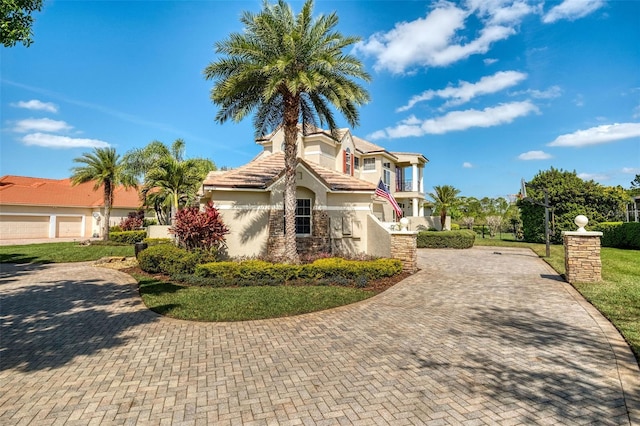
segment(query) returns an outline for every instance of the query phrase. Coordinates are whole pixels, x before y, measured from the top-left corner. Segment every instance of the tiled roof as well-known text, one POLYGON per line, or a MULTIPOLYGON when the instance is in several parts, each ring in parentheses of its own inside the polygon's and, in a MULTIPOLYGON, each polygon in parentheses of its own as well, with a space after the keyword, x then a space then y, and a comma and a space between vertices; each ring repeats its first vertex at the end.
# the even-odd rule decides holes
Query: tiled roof
POLYGON ((394 156, 393 154, 388 152, 385 148, 355 136, 351 136, 353 141, 356 149, 360 151, 364 154, 383 152, 386 152, 391 155, 394 156))
MULTIPOLYGON (((285 165, 283 152, 262 156, 243 166, 223 173, 217 172, 210 172, 203 182, 204 187, 238 188, 236 189, 246 188, 265 189, 283 175, 285 165)), ((325 168, 298 158, 299 163, 303 165, 330 189, 337 191, 375 191, 375 185, 369 182, 325 168)))
MULTIPOLYGON (((94 183, 90 182, 73 186, 70 179, 50 179, 7 175, 0 178, 0 204, 10 205, 32 205, 66 207, 100 207, 104 205, 102 188, 93 191, 94 183)), ((133 188, 129 189, 120 186, 115 189, 113 207, 130 208, 138 208, 141 204, 137 190, 133 188)))

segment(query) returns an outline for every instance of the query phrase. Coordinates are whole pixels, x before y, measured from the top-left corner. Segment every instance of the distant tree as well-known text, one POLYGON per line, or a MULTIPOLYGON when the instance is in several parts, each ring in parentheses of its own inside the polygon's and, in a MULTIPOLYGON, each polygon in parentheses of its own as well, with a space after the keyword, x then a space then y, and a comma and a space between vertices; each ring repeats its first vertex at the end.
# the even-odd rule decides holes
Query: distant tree
POLYGON ((468 229, 473 229, 474 224, 475 220, 474 217, 462 217, 461 222, 464 227, 468 229))
POLYGON ((502 216, 493 215, 491 216, 487 216, 486 218, 486 222, 489 229, 490 236, 493 237, 500 231, 502 224, 502 216))
POLYGON ((36 11, 40 11, 42 7, 42 0, 3 0, 0 3, 0 40, 5 47, 13 47, 19 42, 27 47, 33 42, 32 35, 32 27, 34 19, 31 14, 36 11))
MULTIPOLYGON (((561 231, 570 231, 575 230, 574 218, 580 214, 585 215, 589 220, 589 227, 601 222, 621 220, 628 196, 624 189, 619 186, 615 187, 603 186, 591 180, 585 181, 578 177, 575 171, 571 172, 553 168, 549 170, 539 172, 527 185, 527 196, 539 202, 544 200, 543 190, 547 189, 553 216, 549 218, 554 231, 550 238, 553 243, 562 243, 561 231)), ((524 239, 529 242, 544 242, 544 207, 532 203, 528 201, 518 200, 518 206, 520 210, 523 227, 524 239)))
POLYGON ((295 16, 286 1, 280 0, 275 4, 263 3, 263 9, 258 13, 245 12, 242 16, 243 32, 231 34, 227 39, 216 44, 216 52, 221 55, 219 59, 209 64, 204 71, 206 79, 216 81, 211 93, 212 102, 220 107, 215 119, 221 124, 231 119, 237 123, 255 111, 254 125, 257 137, 279 128, 284 128, 285 169, 284 174, 285 258, 296 264, 299 259, 296 247, 295 217, 296 203, 296 180, 298 123, 302 122, 302 132, 309 124, 327 126, 337 139, 337 125, 334 119, 334 111, 341 113, 353 128, 359 123, 358 107, 369 101, 368 91, 351 79, 371 80, 356 56, 342 52, 360 40, 355 37, 346 37, 336 30, 338 16, 333 13, 312 18, 313 1, 306 0, 299 15, 295 16))
POLYGON ((629 190, 630 195, 632 196, 636 196, 640 195, 640 174, 636 174, 635 179, 630 182, 631 186, 629 190))
POLYGON ((136 183, 132 176, 125 173, 115 148, 95 148, 92 153, 83 153, 81 157, 76 158, 72 161, 85 165, 72 168, 72 172, 71 181, 73 185, 89 182, 94 182, 94 191, 103 188, 104 207, 103 240, 107 241, 109 238, 109 227, 110 215, 114 197, 114 191, 117 186, 122 185, 126 187, 135 187, 136 183))
POLYGON ((456 205, 458 197, 460 191, 451 185, 444 185, 440 186, 434 186, 434 192, 427 194, 434 201, 436 212, 439 212, 442 230, 445 230, 446 219, 448 210, 456 205))

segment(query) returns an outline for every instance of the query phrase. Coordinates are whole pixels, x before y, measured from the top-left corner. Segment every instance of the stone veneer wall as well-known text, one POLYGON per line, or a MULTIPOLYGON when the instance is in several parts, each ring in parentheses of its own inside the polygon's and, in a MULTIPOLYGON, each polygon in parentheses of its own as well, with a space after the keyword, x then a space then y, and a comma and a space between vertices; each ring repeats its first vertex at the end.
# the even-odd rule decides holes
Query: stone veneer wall
MULTIPOLYGON (((314 210, 312 216, 312 237, 296 237, 297 250, 299 254, 313 254, 322 252, 327 253, 331 251, 330 237, 329 218, 326 212, 314 210)), ((283 210, 271 209, 269 216, 269 231, 267 243, 267 252, 270 256, 281 257, 284 255, 284 244, 285 240, 284 231, 284 214, 283 210)))
POLYGON ((329 217, 325 211, 320 211, 314 210, 312 214, 312 235, 307 237, 296 237, 297 250, 299 254, 306 254, 327 253, 331 252, 329 217))
POLYGON ((564 232, 563 237, 565 256, 565 269, 566 280, 571 283, 578 282, 597 282, 602 280, 601 275, 602 270, 600 253, 600 237, 602 234, 598 232, 589 233, 571 232, 564 232))
POLYGON ((271 209, 269 213, 267 249, 267 255, 278 258, 283 257, 285 252, 284 219, 284 214, 283 210, 271 209))
POLYGON ((417 232, 391 232, 391 258, 398 259, 402 262, 403 267, 403 271, 413 273, 417 271, 417 232))

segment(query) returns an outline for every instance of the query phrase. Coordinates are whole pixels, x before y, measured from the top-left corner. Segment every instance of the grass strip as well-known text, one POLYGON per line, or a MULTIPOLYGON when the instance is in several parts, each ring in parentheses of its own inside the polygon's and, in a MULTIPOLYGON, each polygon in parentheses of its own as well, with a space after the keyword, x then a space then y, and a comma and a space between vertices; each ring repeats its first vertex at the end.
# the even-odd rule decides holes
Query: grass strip
POLYGON ((120 257, 129 257, 134 256, 134 245, 110 245, 100 244, 82 245, 77 242, 60 242, 58 243, 47 243, 23 245, 4 246, 0 246, 0 263, 64 263, 73 262, 92 261, 107 257, 115 256, 120 257))
POLYGON ((272 318, 303 314, 337 307, 366 299, 376 294, 374 291, 334 286, 278 286, 256 287, 234 287, 216 288, 179 285, 144 276, 134 274, 140 285, 140 293, 144 302, 149 309, 172 318, 201 321, 239 321, 272 318))

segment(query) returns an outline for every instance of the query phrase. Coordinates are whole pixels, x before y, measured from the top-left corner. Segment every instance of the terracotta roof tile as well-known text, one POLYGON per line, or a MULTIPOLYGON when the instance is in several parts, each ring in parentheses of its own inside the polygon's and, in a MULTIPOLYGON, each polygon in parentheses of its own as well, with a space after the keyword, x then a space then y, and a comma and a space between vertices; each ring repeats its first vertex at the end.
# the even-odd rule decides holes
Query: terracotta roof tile
MULTIPOLYGON (((265 189, 282 175, 284 168, 284 155, 281 151, 270 155, 260 157, 241 167, 223 173, 211 172, 203 182, 203 186, 229 188, 246 188, 265 189)), ((375 185, 348 175, 343 174, 300 159, 300 163, 318 177, 330 190, 341 191, 375 191, 375 185)))
MULTIPOLYGON (((104 205, 101 189, 93 191, 94 183, 90 182, 73 186, 69 178, 60 180, 8 175, 0 178, 0 204, 53 206, 64 207, 99 207, 104 205)), ((118 186, 115 190, 113 207, 132 208, 137 208, 141 205, 137 189, 127 189, 118 186)))

